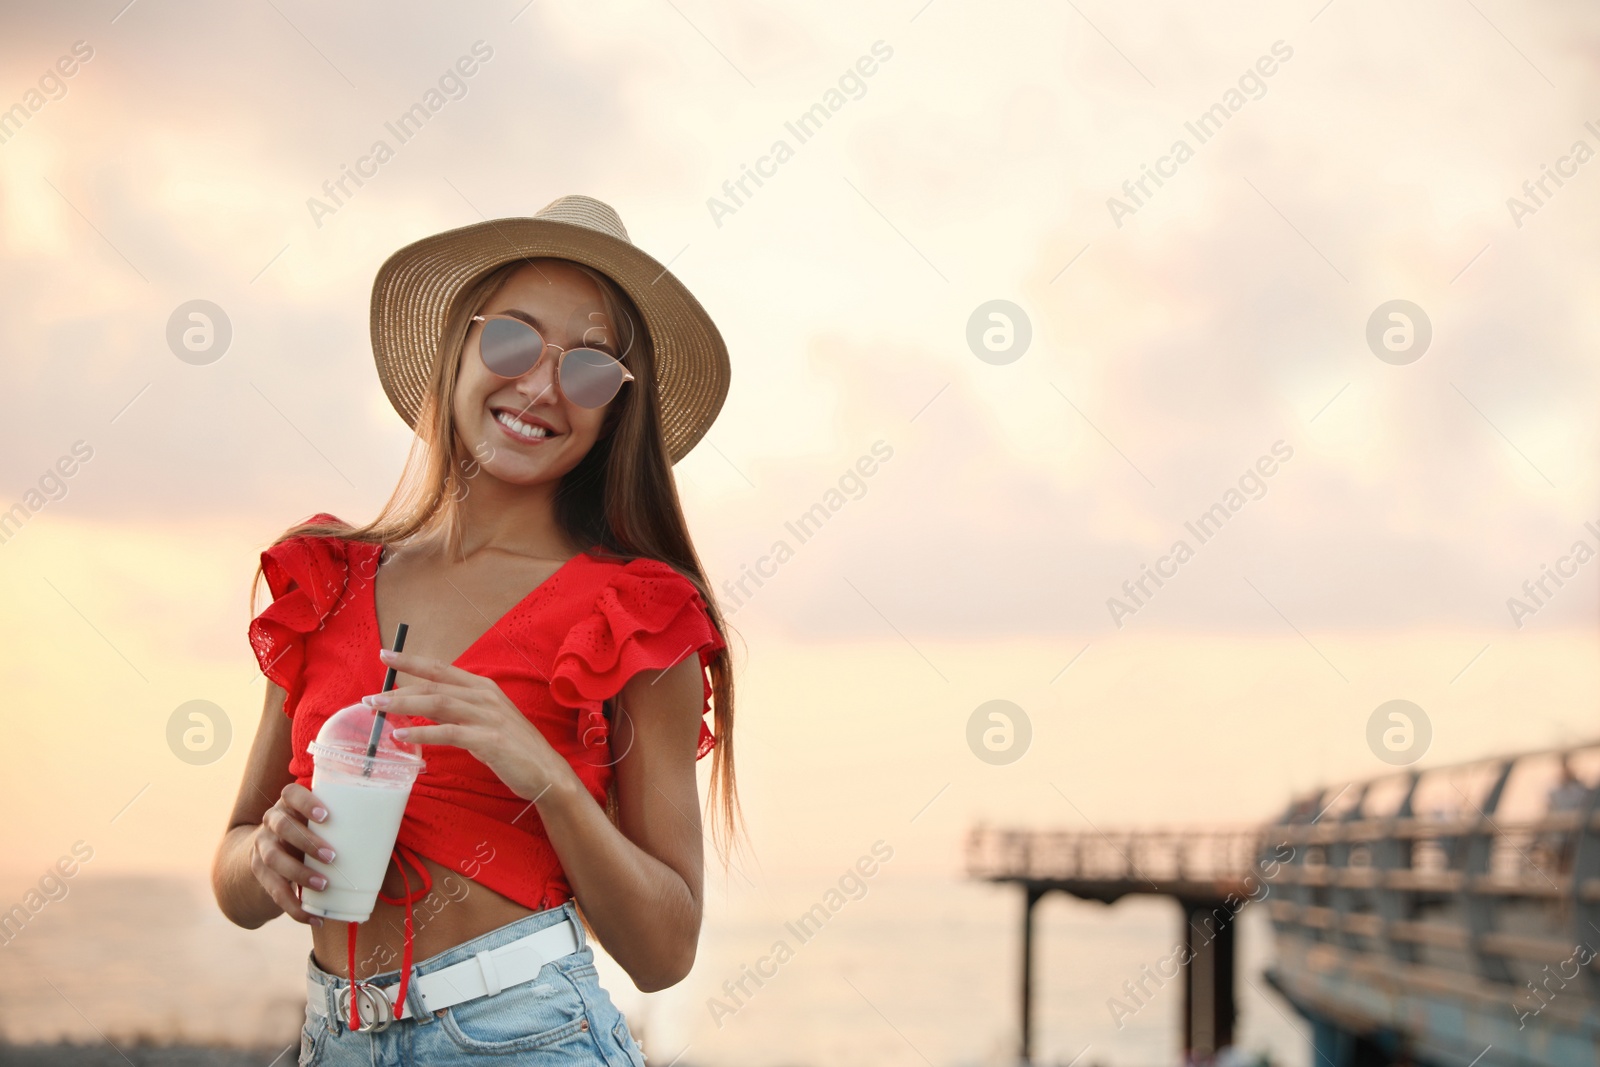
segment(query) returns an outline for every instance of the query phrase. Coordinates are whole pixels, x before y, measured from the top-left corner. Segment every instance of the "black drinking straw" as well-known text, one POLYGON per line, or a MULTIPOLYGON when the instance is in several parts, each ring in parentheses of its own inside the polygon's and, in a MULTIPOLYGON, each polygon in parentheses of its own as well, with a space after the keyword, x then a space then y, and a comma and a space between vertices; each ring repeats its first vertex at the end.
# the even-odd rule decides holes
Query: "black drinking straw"
MULTIPOLYGON (((380 707, 376 713, 366 753, 367 760, 364 766, 363 776, 370 777, 373 768, 372 759, 376 754, 382 729, 386 716, 386 710, 380 707)), ((408 624, 402 622, 397 625, 393 648, 393 652, 402 652, 408 631, 408 624)), ((381 691, 386 693, 393 689, 396 681, 397 669, 391 665, 387 670, 381 691)))

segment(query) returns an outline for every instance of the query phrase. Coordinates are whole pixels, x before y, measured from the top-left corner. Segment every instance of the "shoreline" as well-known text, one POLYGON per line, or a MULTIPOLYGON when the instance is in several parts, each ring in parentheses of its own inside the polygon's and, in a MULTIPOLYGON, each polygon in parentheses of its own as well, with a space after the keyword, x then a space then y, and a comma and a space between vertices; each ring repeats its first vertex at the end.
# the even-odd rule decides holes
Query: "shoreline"
POLYGON ((138 1067, 277 1067, 296 1062, 299 1040, 297 1035, 293 1044, 270 1047, 227 1046, 186 1043, 171 1044, 143 1043, 113 1045, 105 1040, 90 1044, 67 1042, 18 1044, 0 1040, 0 1067, 125 1067, 130 1063, 138 1067))

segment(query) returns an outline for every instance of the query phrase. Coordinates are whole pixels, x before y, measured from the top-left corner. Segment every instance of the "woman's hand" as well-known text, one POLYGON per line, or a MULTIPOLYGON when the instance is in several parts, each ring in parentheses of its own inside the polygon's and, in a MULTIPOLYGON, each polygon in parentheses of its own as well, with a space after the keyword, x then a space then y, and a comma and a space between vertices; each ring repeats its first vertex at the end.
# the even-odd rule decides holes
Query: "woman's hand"
POLYGON ((252 833, 249 845, 250 870, 275 903, 295 921, 321 927, 323 920, 301 908, 295 884, 318 890, 326 888, 327 879, 301 861, 306 853, 313 853, 325 862, 333 862, 335 855, 330 846, 309 828, 309 821, 321 822, 327 818, 327 810, 309 790, 295 782, 290 782, 283 789, 279 798, 264 814, 260 824, 252 833))
POLYGON ((364 702, 393 714, 428 719, 437 724, 396 728, 396 739, 419 744, 445 744, 462 748, 489 767, 516 795, 535 802, 556 786, 562 795, 583 786, 569 765, 494 681, 438 660, 409 653, 380 650, 382 662, 423 681, 364 698, 364 702))

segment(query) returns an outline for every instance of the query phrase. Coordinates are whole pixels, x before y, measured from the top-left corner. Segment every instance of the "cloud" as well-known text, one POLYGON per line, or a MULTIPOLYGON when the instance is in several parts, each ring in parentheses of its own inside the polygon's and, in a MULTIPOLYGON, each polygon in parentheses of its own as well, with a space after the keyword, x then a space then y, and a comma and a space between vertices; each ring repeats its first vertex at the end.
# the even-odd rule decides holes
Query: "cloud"
MULTIPOLYGON (((1595 37, 1595 17, 1572 9, 1508 28, 1539 70, 1470 18, 1394 11, 1407 33, 1375 32, 1372 14, 1334 9, 1313 23, 1247 17, 1174 24, 1120 13, 1103 27, 1129 54, 1121 60, 1070 11, 1020 37, 1004 12, 977 26, 930 11, 910 30, 851 22, 820 28, 782 14, 730 15, 694 26, 668 11, 641 29, 535 7, 466 15, 430 8, 136 7, 110 23, 30 11, 0 48, 9 69, 41 70, 76 39, 92 40, 96 58, 0 152, 0 280, 14 313, 0 318, 0 389, 14 399, 0 456, 0 505, 80 437, 98 449, 60 513, 105 524, 222 515, 272 532, 315 509, 369 515, 390 491, 409 437, 379 393, 365 330, 370 281, 382 258, 414 238, 584 189, 618 202, 637 241, 677 270, 715 313, 734 354, 734 386, 715 431, 680 472, 709 559, 737 570, 881 437, 897 456, 755 603, 797 633, 867 633, 884 622, 922 634, 1109 633, 1106 603, 1280 438, 1297 451, 1278 479, 1129 624, 1258 631, 1283 625, 1245 578, 1305 627, 1501 626, 1504 600, 1577 537, 1594 494, 1589 249, 1597 223, 1586 170, 1518 231, 1502 201, 1582 132, 1585 73, 1564 43, 1595 37), (704 196, 762 137, 879 36, 896 56, 771 189, 720 232, 704 220, 704 196), (1280 36, 1296 57, 1120 230, 1107 219, 1104 202, 1280 36), (482 39, 495 56, 319 228, 305 205, 482 39), (1034 348, 1006 368, 979 363, 961 341, 970 310, 997 295, 1020 302, 1034 319, 1034 348), (1363 345, 1365 317, 1394 296, 1419 301, 1435 322, 1433 349, 1406 368, 1380 363, 1363 345), (208 367, 179 363, 162 340, 173 308, 198 296, 222 305, 235 331, 230 352, 208 367), (1413 55, 1421 27, 1452 47, 1413 55)), ((1593 607, 1589 585, 1540 612, 1537 625, 1574 624, 1593 607)))

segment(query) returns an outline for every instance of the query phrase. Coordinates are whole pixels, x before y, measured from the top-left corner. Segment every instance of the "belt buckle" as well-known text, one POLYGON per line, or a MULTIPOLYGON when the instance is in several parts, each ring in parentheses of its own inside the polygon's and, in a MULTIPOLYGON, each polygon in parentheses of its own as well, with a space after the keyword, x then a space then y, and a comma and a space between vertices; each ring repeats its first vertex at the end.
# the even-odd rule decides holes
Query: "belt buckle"
POLYGON ((358 1032, 380 1032, 388 1028, 395 1020, 394 1006, 383 990, 365 981, 357 980, 337 990, 335 995, 336 1009, 341 1021, 349 1020, 352 989, 359 997, 360 1025, 354 1028, 358 1032))

